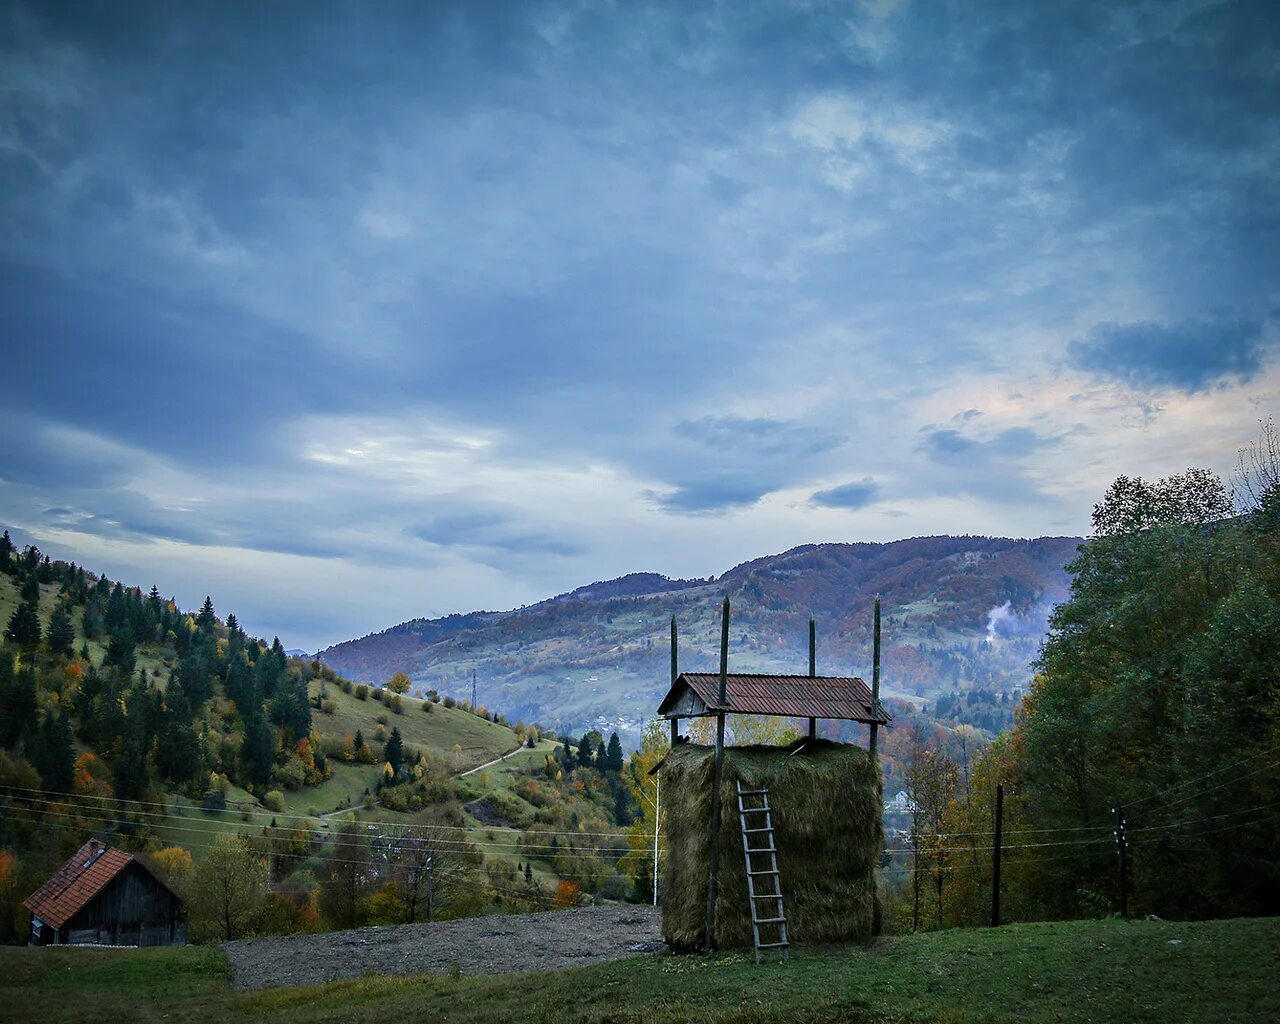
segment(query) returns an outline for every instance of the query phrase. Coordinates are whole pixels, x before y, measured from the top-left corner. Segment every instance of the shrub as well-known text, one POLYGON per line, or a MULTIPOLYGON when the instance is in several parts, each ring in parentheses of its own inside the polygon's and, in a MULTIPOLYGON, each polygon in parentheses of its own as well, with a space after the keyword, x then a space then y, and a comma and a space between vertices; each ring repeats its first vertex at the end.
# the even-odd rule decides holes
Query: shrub
POLYGON ((285 810, 285 805, 283 793, 279 790, 271 790, 265 794, 263 802, 265 807, 269 810, 274 812, 281 813, 285 810))
POLYGON ((632 888, 631 881, 615 873, 605 877, 598 888, 598 895, 606 899, 620 901, 626 899, 632 888))
POLYGON ((273 779, 281 783, 285 788, 293 790, 299 789, 306 783, 306 767, 297 757, 290 757, 285 764, 276 768, 272 773, 273 779))
POLYGON ((382 742, 385 741, 387 734, 385 723, 379 722, 376 727, 374 734, 375 740, 382 742))
POLYGON ((391 710, 396 714, 403 714, 403 702, 402 697, 398 694, 392 694, 387 698, 387 703, 391 710))
POLYGON ((325 714, 330 715, 336 714, 337 706, 335 701, 331 699, 326 699, 321 702, 320 710, 325 714))
POLYGON ((364 684, 360 684, 355 687, 354 694, 357 699, 363 701, 367 700, 369 695, 369 687, 364 684))
POLYGON ((389 724, 389 719, 387 715, 383 714, 377 716, 375 720, 379 725, 385 726, 389 724))
POLYGON ((372 688, 372 696, 376 701, 383 702, 386 696, 385 691, 380 688, 372 688))
POLYGON ((433 703, 429 700, 422 702, 422 708, 424 712, 429 714, 434 712, 433 703))
POLYGON ((344 678, 340 682, 340 686, 344 693, 350 695, 353 691, 353 684, 344 678))
POLYGON ((572 881, 562 880, 558 885, 553 904, 556 909, 566 909, 575 906, 581 897, 581 887, 572 881))
POLYGON ((446 708, 452 708, 456 707, 456 702, 451 696, 447 696, 442 700, 446 708))

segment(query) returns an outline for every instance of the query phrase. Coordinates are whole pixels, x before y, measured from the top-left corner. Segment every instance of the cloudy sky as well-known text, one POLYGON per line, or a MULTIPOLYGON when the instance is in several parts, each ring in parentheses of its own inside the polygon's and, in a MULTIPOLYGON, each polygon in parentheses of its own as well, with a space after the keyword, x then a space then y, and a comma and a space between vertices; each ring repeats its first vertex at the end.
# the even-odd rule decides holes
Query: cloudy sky
POLYGON ((966 532, 1028 536, 1085 532, 1091 504, 1119 472, 1157 476, 1196 464, 1227 472, 1280 393, 1280 10, 1271 2, 730 3, 24 4, 0 6, 0 311, 5 399, 0 408, 0 519, 18 539, 196 604, 207 592, 254 631, 311 649, 418 615, 515 605, 636 569, 700 576, 797 543, 966 532))

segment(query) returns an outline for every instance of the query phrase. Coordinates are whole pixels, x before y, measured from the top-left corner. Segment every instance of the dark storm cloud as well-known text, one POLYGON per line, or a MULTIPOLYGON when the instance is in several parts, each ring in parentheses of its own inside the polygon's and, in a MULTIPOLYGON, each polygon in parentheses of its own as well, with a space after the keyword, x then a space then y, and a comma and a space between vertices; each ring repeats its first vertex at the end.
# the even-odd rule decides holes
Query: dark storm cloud
MULTIPOLYGON (((535 515, 514 499, 536 465, 602 473, 602 497, 647 515, 736 517, 784 488, 813 494, 790 511, 875 502, 858 473, 993 499, 1038 497, 1034 463, 1062 457, 1061 426, 1021 434, 965 418, 916 436, 920 400, 964 373, 1001 385, 1021 358, 1149 388, 1197 392, 1256 379, 1266 367, 1266 334, 1250 328, 1277 305, 1280 123, 1274 88, 1280 13, 1269 4, 1082 4, 1065 1, 1028 4, 689 3, 676 5, 478 4, 4 4, 0 9, 0 318, 6 376, 5 502, 87 532, 415 564, 453 549, 489 563, 558 566, 596 550, 545 507, 535 515), (394 456, 373 469, 342 454, 375 419, 412 431, 421 423, 490 442, 471 464, 394 456), (901 426, 892 450, 879 451, 874 424, 888 414, 901 426), (1081 311, 1103 325, 1082 338, 1081 311), (177 500, 156 481, 181 477, 177 500), (395 472, 421 489, 403 496, 395 472)), ((617 530, 615 564, 643 542, 617 530)))
POLYGON ((752 505, 768 494, 794 482, 810 469, 811 460, 843 445, 845 437, 791 421, 763 417, 711 416, 677 422, 671 432, 677 443, 663 447, 659 469, 674 486, 673 491, 650 493, 650 498, 659 508, 678 514, 715 514, 752 505))
POLYGON ((878 499, 880 489, 878 484, 872 477, 866 477, 860 480, 815 492, 809 497, 812 503, 823 507, 853 510, 864 508, 878 499))
POLYGON ((1069 348, 1070 362, 1077 368, 1096 375, 1115 379, 1138 389, 1175 389, 1193 393, 1229 380, 1250 381, 1260 370, 1265 352, 1260 321, 1225 320, 1203 320, 1170 324, 1157 322, 1105 323, 1095 326, 1086 339, 1073 342, 1069 348))

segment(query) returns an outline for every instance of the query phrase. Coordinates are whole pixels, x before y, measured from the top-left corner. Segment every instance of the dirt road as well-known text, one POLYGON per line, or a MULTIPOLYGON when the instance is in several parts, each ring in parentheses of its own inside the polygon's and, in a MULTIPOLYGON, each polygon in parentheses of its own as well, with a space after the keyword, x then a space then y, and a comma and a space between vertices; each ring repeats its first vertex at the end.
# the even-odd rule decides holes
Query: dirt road
POLYGON ((317 935, 269 937, 234 941, 222 945, 231 966, 233 986, 243 989, 312 984, 373 974, 430 973, 476 975, 561 968, 622 958, 663 949, 658 914, 653 908, 641 906, 606 906, 520 915, 497 915, 428 924, 374 927, 317 935))

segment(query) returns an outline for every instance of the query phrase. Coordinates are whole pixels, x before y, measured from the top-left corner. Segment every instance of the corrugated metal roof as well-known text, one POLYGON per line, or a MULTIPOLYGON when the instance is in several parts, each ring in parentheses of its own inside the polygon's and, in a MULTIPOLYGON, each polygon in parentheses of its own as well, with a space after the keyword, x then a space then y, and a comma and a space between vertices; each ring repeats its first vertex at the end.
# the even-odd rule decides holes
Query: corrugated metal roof
POLYGON ((659 714, 667 714, 685 687, 690 688, 711 711, 806 718, 810 717, 887 724, 890 718, 881 706, 872 712, 872 694, 866 683, 858 677, 837 677, 793 675, 729 674, 726 679, 726 699, 722 707, 719 702, 719 673, 682 673, 660 705, 659 714))
POLYGON ((60 928, 68 921, 129 864, 135 858, 96 839, 87 842, 34 893, 23 904, 33 915, 55 928, 60 928))

